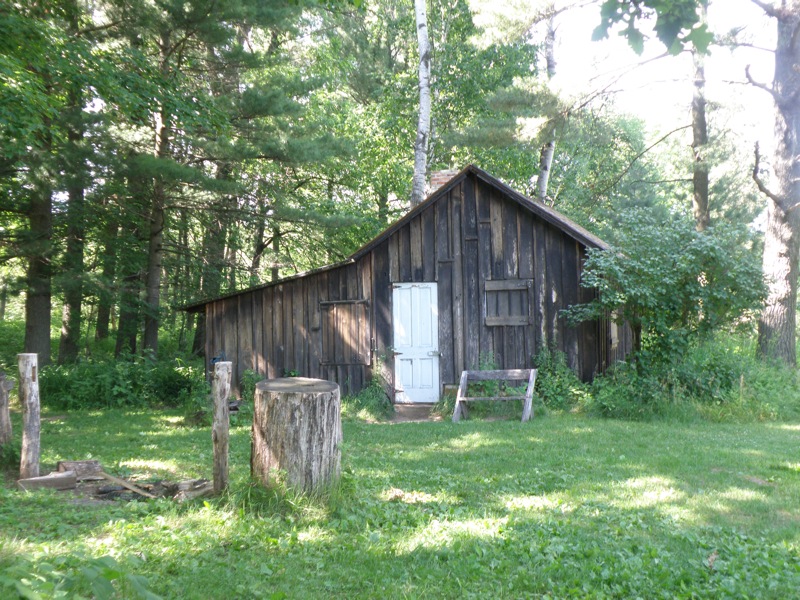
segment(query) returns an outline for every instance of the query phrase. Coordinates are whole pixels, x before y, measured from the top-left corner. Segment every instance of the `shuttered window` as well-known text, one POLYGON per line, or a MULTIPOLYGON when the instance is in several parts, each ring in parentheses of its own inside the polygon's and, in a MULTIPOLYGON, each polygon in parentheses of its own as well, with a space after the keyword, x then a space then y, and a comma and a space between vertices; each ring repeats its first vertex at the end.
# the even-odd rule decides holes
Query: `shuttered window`
POLYGON ((525 326, 531 323, 532 290, 533 279, 511 279, 507 280, 485 280, 485 326, 525 326))
POLYGON ((320 303, 322 334, 322 349, 320 361, 321 365, 370 365, 370 336, 369 305, 367 300, 354 300, 352 301, 324 301, 320 303))

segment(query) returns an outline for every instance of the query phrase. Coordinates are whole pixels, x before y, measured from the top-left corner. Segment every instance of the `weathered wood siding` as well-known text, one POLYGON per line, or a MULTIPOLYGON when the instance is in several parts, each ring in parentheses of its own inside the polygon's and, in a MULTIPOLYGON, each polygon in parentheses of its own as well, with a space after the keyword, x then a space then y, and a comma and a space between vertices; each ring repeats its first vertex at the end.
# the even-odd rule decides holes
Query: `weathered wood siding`
POLYGON ((392 284, 434 281, 438 283, 440 374, 442 384, 456 384, 462 371, 492 364, 501 369, 530 368, 532 356, 546 343, 566 354, 570 366, 586 381, 628 352, 627 338, 605 321, 569 327, 560 312, 569 305, 590 300, 593 292, 579 286, 586 247, 557 226, 543 219, 501 190, 469 172, 454 185, 353 256, 355 261, 207 303, 207 357, 217 356, 221 350, 234 365, 233 389, 238 391, 242 373, 249 368, 272 378, 292 374, 337 381, 345 395, 359 391, 369 379, 372 368, 380 365, 381 373, 392 388, 392 284))

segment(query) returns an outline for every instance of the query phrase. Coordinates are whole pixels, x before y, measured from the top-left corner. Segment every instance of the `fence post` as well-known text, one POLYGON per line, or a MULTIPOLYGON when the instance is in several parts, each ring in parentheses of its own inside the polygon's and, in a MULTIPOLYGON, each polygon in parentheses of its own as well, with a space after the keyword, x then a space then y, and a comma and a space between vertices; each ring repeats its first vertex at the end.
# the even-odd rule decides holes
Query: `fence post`
POLYGON ((20 376, 20 385, 19 396, 23 412, 23 429, 20 468, 20 479, 26 479, 39 476, 40 446, 40 403, 38 373, 38 355, 34 353, 18 354, 18 361, 20 376))
POLYGON ((13 436, 12 426, 10 418, 9 393, 13 388, 15 383, 13 379, 6 378, 6 373, 0 370, 0 446, 11 443, 13 436))
POLYGON ((212 382, 212 392, 214 407, 213 413, 212 438, 214 455, 213 474, 213 487, 214 493, 219 493, 228 487, 229 475, 229 402, 232 368, 232 362, 217 362, 214 366, 214 374, 212 382))

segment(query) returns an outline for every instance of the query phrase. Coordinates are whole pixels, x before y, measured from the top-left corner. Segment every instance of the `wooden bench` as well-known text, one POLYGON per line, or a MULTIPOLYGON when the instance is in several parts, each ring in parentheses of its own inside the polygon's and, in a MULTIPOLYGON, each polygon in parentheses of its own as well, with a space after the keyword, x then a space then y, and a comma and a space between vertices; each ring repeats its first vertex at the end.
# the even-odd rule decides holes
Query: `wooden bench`
POLYGON ((517 369, 515 370, 463 371, 460 380, 452 421, 457 423, 462 417, 467 418, 467 402, 494 400, 504 401, 509 400, 524 400, 522 422, 528 421, 533 415, 532 397, 537 374, 537 369, 517 369), (467 391, 468 383, 478 381, 528 381, 525 396, 467 397, 467 391))

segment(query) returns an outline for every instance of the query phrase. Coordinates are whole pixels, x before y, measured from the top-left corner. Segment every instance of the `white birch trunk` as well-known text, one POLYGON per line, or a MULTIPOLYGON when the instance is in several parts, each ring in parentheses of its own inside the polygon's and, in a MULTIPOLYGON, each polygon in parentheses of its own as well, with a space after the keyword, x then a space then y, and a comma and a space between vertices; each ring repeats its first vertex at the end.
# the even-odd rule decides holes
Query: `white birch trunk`
MULTIPOLYGON (((547 194, 554 155, 556 142, 556 134, 555 127, 551 127, 548 131, 540 153, 539 172, 537 179, 537 197, 541 202, 549 204, 547 194)), ((551 16, 548 22, 547 34, 545 40, 545 50, 546 68, 548 80, 552 80, 556 72, 556 65, 554 49, 555 41, 555 31, 554 16, 551 16)))
POLYGON ((431 92, 430 88, 431 68, 431 50, 428 32, 427 21, 426 0, 414 0, 419 52, 419 114, 417 132, 414 148, 414 173, 412 183, 411 205, 415 206, 423 201, 425 197, 425 187, 427 167, 427 157, 430 138, 431 116, 431 92))

